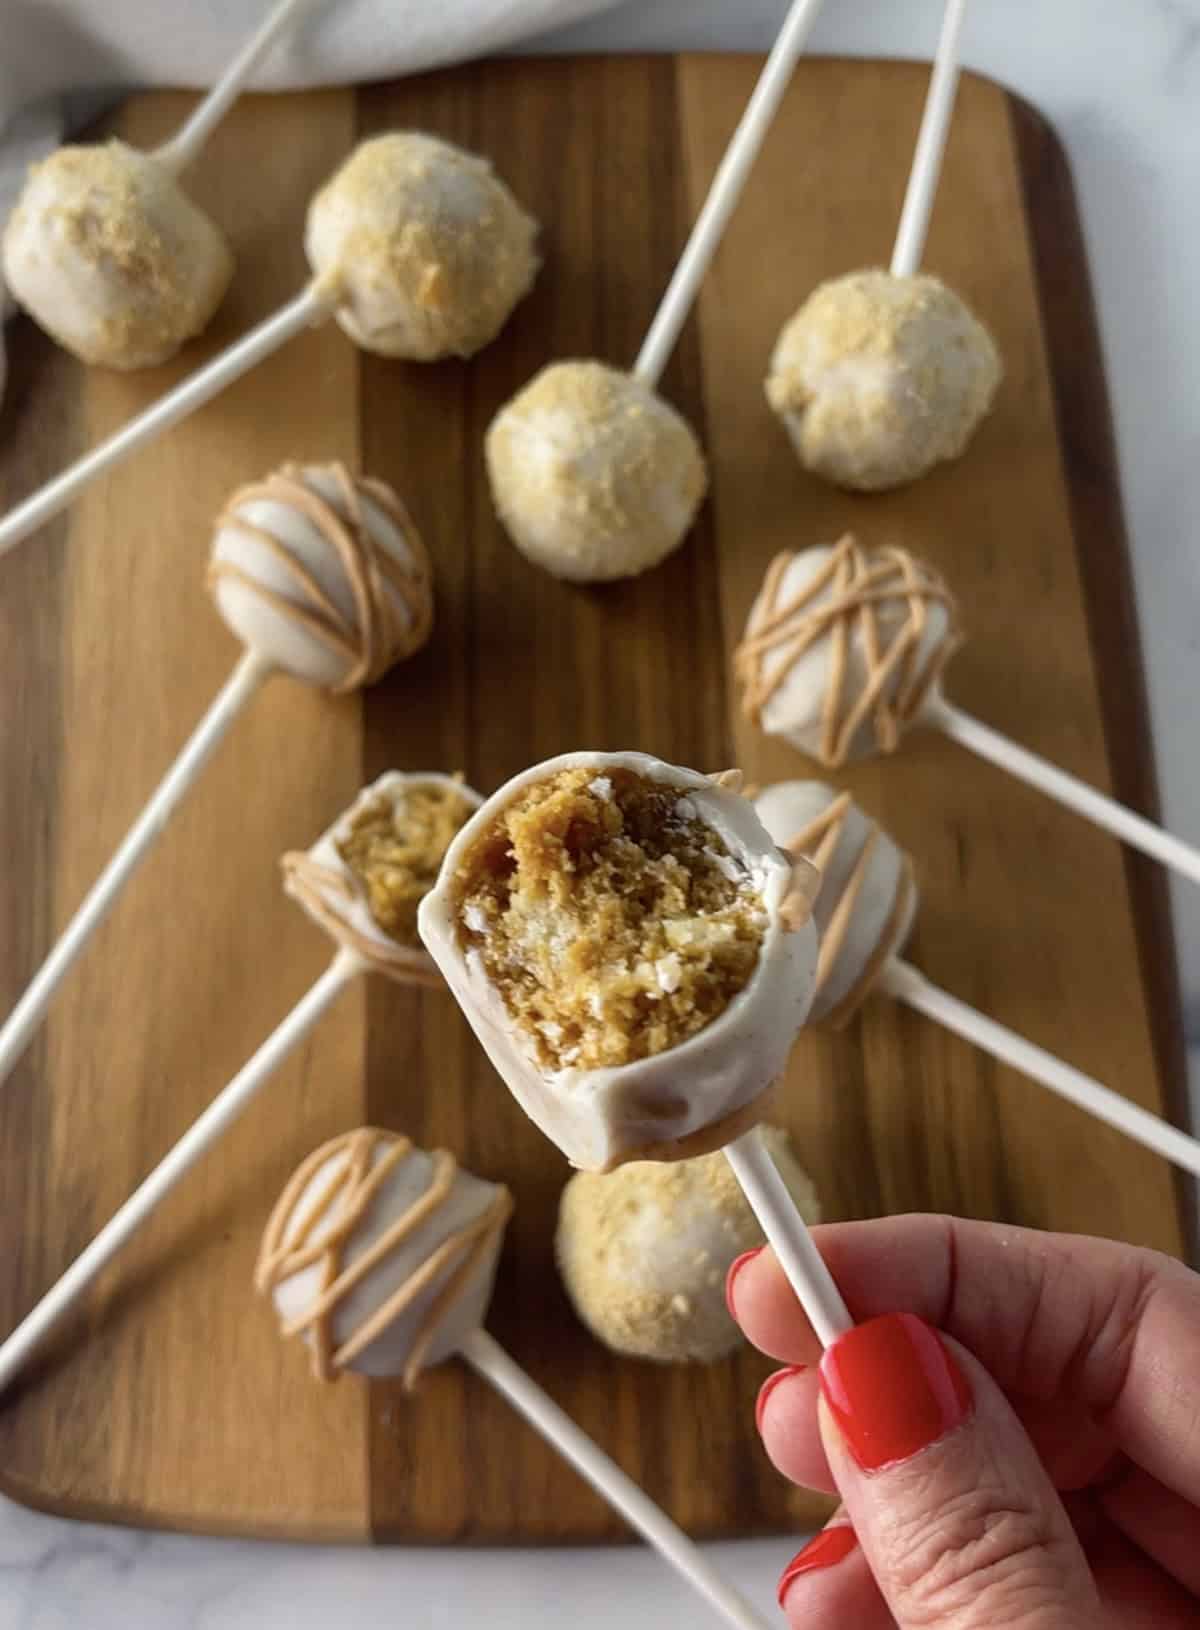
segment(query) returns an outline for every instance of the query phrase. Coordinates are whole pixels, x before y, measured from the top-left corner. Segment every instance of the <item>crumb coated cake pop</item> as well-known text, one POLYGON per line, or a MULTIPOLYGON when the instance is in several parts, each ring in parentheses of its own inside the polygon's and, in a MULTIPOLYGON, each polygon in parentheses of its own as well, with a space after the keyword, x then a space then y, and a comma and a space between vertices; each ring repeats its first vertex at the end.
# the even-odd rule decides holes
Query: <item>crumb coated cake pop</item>
POLYGON ((496 415, 486 435, 485 454, 494 503, 502 521, 521 553, 553 574, 572 581, 605 581, 638 574, 657 564, 681 543, 705 494, 708 474, 699 443, 686 421, 641 379, 594 361, 564 361, 545 368, 496 415))
POLYGON ((534 245, 538 227, 485 160, 431 136, 415 132, 395 132, 364 141, 314 198, 307 218, 306 253, 315 272, 338 292, 337 320, 356 343, 382 355, 428 361, 450 356, 469 357, 493 339, 532 284, 539 264, 534 245))
POLYGON ((790 859, 772 843, 751 807, 731 786, 639 753, 574 753, 542 763, 514 778, 483 804, 450 846, 437 884, 419 908, 418 931, 495 1066, 528 1114, 577 1167, 601 1172, 635 1158, 680 1159, 718 1147, 758 1121, 808 1007, 816 961, 815 931, 794 892, 790 859))
POLYGON ((315 1375, 330 1380, 347 1367, 370 1376, 401 1376, 411 1389, 424 1369, 455 1355, 464 1337, 481 1326, 490 1299, 498 1256, 512 1204, 508 1189, 474 1177, 444 1151, 425 1152, 398 1134, 366 1127, 335 1138, 314 1152, 294 1173, 272 1213, 263 1238, 256 1271, 256 1288, 273 1298, 284 1338, 301 1333, 311 1349, 315 1375))
POLYGON ((162 363, 205 327, 224 296, 233 272, 233 257, 222 235, 181 189, 167 168, 151 157, 115 140, 101 146, 64 146, 33 166, 4 233, 2 253, 4 279, 17 302, 60 344, 87 363, 128 370, 162 363))
POLYGON ((398 661, 418 650, 429 636, 433 611, 431 571, 424 545, 401 499, 383 482, 354 475, 337 465, 286 465, 263 480, 243 487, 232 495, 217 521, 208 582, 220 614, 242 642, 277 666, 310 683, 341 693, 375 681, 398 661))
MULTIPOLYGON (((678 1162, 630 1162, 611 1174, 575 1173, 562 1192, 556 1238, 557 1260, 568 1294, 581 1320, 599 1340, 620 1354, 667 1362, 719 1360, 740 1345, 741 1335, 726 1306, 725 1281, 729 1267, 740 1254, 762 1244, 764 1236, 723 1153, 717 1152, 678 1162)), ((807 1223, 821 1220, 815 1186, 796 1160, 783 1130, 764 1126, 761 1131, 775 1164, 807 1223)))
POLYGON ((284 889, 340 944, 351 948, 375 970, 399 982, 441 987, 442 979, 416 933, 418 904, 434 885, 448 846, 483 799, 458 778, 432 773, 391 772, 371 783, 309 850, 283 856, 284 889))
POLYGON ((784 327, 773 352, 765 387, 769 403, 783 421, 804 467, 837 484, 859 490, 881 490, 914 480, 940 462, 958 457, 991 405, 1003 371, 992 335, 953 291, 932 275, 900 277, 869 269, 821 283, 784 327))
POLYGON ((838 1025, 846 1023, 868 995, 889 959, 900 952, 910 932, 918 900, 910 857, 848 795, 817 781, 790 781, 765 788, 755 799, 755 809, 770 835, 786 850, 813 863, 821 878, 813 910, 820 945, 816 990, 809 1018, 838 1025))
POLYGON ((834 545, 782 552, 771 562, 734 658, 746 715, 768 733, 781 737, 832 768, 877 751, 892 752, 927 702, 937 694, 942 671, 961 640, 956 603, 937 572, 905 551, 891 546, 867 551, 849 534, 834 545))

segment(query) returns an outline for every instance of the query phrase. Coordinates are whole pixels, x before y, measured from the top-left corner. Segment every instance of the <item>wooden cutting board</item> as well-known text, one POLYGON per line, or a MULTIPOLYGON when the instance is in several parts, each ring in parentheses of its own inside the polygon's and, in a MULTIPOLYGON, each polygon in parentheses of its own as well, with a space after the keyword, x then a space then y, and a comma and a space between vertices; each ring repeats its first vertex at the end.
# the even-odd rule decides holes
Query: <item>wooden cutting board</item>
MULTIPOLYGON (((590 592, 561 585, 519 558, 491 516, 480 439, 494 410, 547 359, 581 354, 630 361, 760 65, 747 58, 504 61, 368 90, 246 100, 224 124, 193 175, 194 192, 231 234, 240 273, 213 330, 170 368, 127 378, 85 372, 22 322, 11 328, 11 380, 0 426, 0 499, 9 504, 301 287, 301 224, 308 196, 360 137, 395 126, 423 127, 487 153, 545 225, 543 275, 498 342, 471 364, 408 368, 358 354, 334 326, 306 335, 187 424, 92 489, 73 511, 0 567, 0 1008, 8 1009, 236 657, 201 588, 212 518, 230 488, 286 459, 347 459, 398 485, 419 517, 437 565, 438 628, 428 649, 364 697, 333 701, 280 679, 243 720, 61 994, 46 1031, 0 1097, 1 1323, 14 1325, 318 974, 330 949, 278 889, 279 853, 309 843, 366 780, 388 767, 461 769, 484 790, 542 756, 579 746, 638 747, 707 770, 738 762, 754 780, 807 773, 803 761, 744 726, 730 696, 728 656, 765 563, 780 546, 832 539, 848 527, 928 554, 959 589, 972 638, 951 671, 953 699, 1095 783, 1152 809, 1153 782, 1104 388, 1078 224, 1062 152, 1038 116, 991 83, 965 76, 927 256, 996 329, 1008 371, 995 411, 964 459, 905 492, 855 499, 805 478, 764 405, 760 380, 776 329, 819 278, 887 258, 927 79, 920 66, 805 61, 664 385, 710 450, 714 494, 686 548, 645 579, 590 592)), ((622 1527, 500 1400, 455 1364, 431 1373, 415 1401, 388 1384, 317 1387, 249 1287, 267 1209, 293 1167, 317 1142, 367 1119, 453 1148, 474 1171, 510 1182, 518 1199, 490 1324, 500 1341, 692 1532, 708 1536, 793 1528, 817 1509, 773 1474, 752 1431, 752 1397, 769 1365, 751 1353, 712 1368, 662 1369, 611 1358, 573 1320, 552 1267, 551 1238, 564 1165, 498 1086, 450 999, 373 984, 348 993, 203 1168, 193 1173, 0 1410, 0 1488, 17 1499, 62 1513, 200 1530, 342 1539, 555 1541, 614 1536, 622 1527)), ((936 980, 1157 1110, 1182 1080, 1170 937, 1160 876, 1087 826, 937 737, 845 778, 916 857, 924 898, 912 959, 936 980)), ((801 1039, 783 1114, 834 1218, 927 1208, 1116 1236, 1178 1253, 1184 1232, 1168 1167, 882 998, 843 1034, 801 1039)), ((148 145, 175 127, 191 99, 157 94, 128 103, 116 128, 148 145)))

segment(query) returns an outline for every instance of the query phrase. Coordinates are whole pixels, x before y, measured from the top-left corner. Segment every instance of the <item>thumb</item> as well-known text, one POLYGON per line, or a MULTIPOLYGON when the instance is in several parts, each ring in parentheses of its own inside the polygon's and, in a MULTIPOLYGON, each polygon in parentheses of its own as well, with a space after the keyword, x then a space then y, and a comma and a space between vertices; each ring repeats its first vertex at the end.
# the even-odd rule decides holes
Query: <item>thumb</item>
POLYGON ((913 1315, 893 1313, 854 1327, 830 1347, 820 1362, 820 1426, 827 1457, 867 1561, 900 1630, 1095 1630, 1102 1617, 1099 1598, 1074 1530, 1029 1438, 996 1383, 971 1355, 913 1315))

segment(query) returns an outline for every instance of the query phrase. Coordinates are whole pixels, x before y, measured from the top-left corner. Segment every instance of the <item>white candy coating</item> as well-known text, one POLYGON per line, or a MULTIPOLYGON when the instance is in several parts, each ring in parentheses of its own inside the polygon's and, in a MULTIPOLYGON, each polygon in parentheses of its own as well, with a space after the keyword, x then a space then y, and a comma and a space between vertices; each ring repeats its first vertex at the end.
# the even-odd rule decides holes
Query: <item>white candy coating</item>
MULTIPOLYGON (((617 1352, 664 1362, 718 1360, 742 1344, 741 1334, 726 1306, 725 1283, 729 1268, 740 1254, 762 1244, 764 1237, 727 1160, 720 1152, 670 1164, 633 1161, 606 1175, 578 1172, 566 1185, 560 1203, 555 1252, 564 1283, 578 1315, 598 1339, 617 1352)), ((811 1180, 795 1158, 784 1131, 764 1126, 761 1134, 798 1208, 808 1224, 820 1221, 820 1206, 811 1180)))
POLYGON ((954 292, 933 276, 895 277, 882 270, 860 271, 820 285, 784 327, 773 354, 765 387, 769 403, 782 418, 804 467, 840 485, 861 490, 885 489, 916 479, 939 462, 959 456, 990 407, 1003 370, 991 334, 954 292))
POLYGON ((428 135, 399 131, 364 141, 314 198, 307 217, 306 252, 316 276, 337 294, 337 321, 360 346, 383 355, 426 361, 452 356, 469 357, 493 339, 532 284, 539 266, 534 244, 537 226, 485 160, 428 135))
POLYGON ((816 935, 811 921, 791 916, 784 902, 794 902, 792 862, 774 846, 747 800, 697 773, 636 752, 610 753, 577 752, 546 761, 514 777, 482 805, 449 848, 438 883, 419 908, 418 931, 492 1062, 527 1114, 578 1168, 602 1172, 633 1158, 678 1159, 721 1145, 727 1125, 753 1120, 751 1109, 780 1075, 811 1001, 816 969, 816 935), (744 867, 761 896, 767 921, 755 972, 715 1020, 671 1049, 621 1066, 592 1069, 544 1067, 511 1020, 500 992, 491 983, 477 949, 463 949, 457 887, 458 871, 504 809, 527 788, 572 769, 593 769, 598 777, 617 769, 678 791, 689 800, 689 814, 713 828, 735 864, 744 867))
POLYGON ((99 146, 64 146, 33 167, 5 230, 2 249, 4 278, 16 301, 60 344, 88 363, 125 370, 160 364, 205 327, 225 294, 235 266, 224 237, 155 159, 115 140, 99 146))
POLYGON ((845 1022, 858 1007, 891 955, 900 953, 910 931, 918 900, 909 857, 845 794, 817 781, 788 781, 764 789, 755 799, 755 808, 765 828, 777 842, 807 857, 820 871, 820 888, 812 908, 821 947, 811 1021, 845 1022))
POLYGON ((428 636, 432 618, 432 588, 428 555, 399 497, 382 482, 351 475, 342 465, 285 466, 265 480, 236 491, 218 520, 211 559, 210 588, 221 616, 247 648, 304 681, 340 692, 377 680, 394 663, 419 648, 428 636))
POLYGON ((735 663, 744 688, 745 711, 768 733, 782 737, 808 755, 832 767, 898 746, 902 734, 940 697, 940 674, 959 642, 956 608, 940 577, 928 566, 900 549, 866 550, 849 536, 833 546, 824 545, 777 556, 752 607, 735 663))
POLYGON ((391 1133, 367 1129, 332 1140, 300 1167, 281 1199, 265 1233, 258 1271, 258 1289, 271 1295, 285 1334, 300 1326, 324 1375, 346 1368, 375 1377, 404 1376, 411 1386, 421 1370, 454 1356, 465 1337, 483 1324, 491 1296, 504 1227, 511 1209, 506 1190, 456 1167, 448 1156, 426 1153, 391 1133), (325 1290, 329 1260, 319 1248, 336 1234, 344 1235, 331 1262, 340 1281, 424 1200, 433 1201, 438 1174, 449 1183, 443 1196, 341 1296, 322 1321, 314 1311, 325 1290), (406 1285, 412 1287, 412 1297, 359 1352, 338 1356, 406 1285), (354 1160, 363 1156, 367 1174, 390 1160, 391 1168, 357 1216, 361 1184, 348 1181, 354 1160), (290 1272, 289 1259, 303 1237, 318 1250, 312 1260, 290 1272), (306 1220, 323 1204, 327 1208, 308 1233, 306 1220), (444 1296, 455 1275, 468 1269, 448 1300, 444 1296))
POLYGON ((494 417, 484 443, 495 509, 521 553, 556 576, 573 581, 605 581, 638 574, 657 564, 682 542, 707 489, 707 469, 699 444, 688 423, 644 382, 596 361, 566 361, 547 366, 494 417))

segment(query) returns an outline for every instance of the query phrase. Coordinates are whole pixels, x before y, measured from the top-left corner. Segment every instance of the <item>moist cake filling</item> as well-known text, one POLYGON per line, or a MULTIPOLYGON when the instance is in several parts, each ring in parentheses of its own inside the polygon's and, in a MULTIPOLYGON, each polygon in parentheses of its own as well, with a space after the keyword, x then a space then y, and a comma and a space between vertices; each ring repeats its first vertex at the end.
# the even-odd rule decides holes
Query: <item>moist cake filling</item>
POLYGON ((401 788, 398 798, 383 793, 367 802, 353 817, 344 836, 336 841, 337 851, 366 894, 369 913, 382 931, 402 946, 420 948, 416 914, 421 901, 433 887, 449 844, 474 811, 473 807, 459 789, 439 783, 419 783, 401 788))
POLYGON ((477 952, 490 981, 543 1067, 590 1069, 623 1065, 667 1051, 713 1022, 748 983, 757 966, 768 918, 750 870, 704 819, 686 793, 621 769, 569 769, 527 789, 506 807, 466 857, 457 876, 459 929, 465 949, 477 952))

